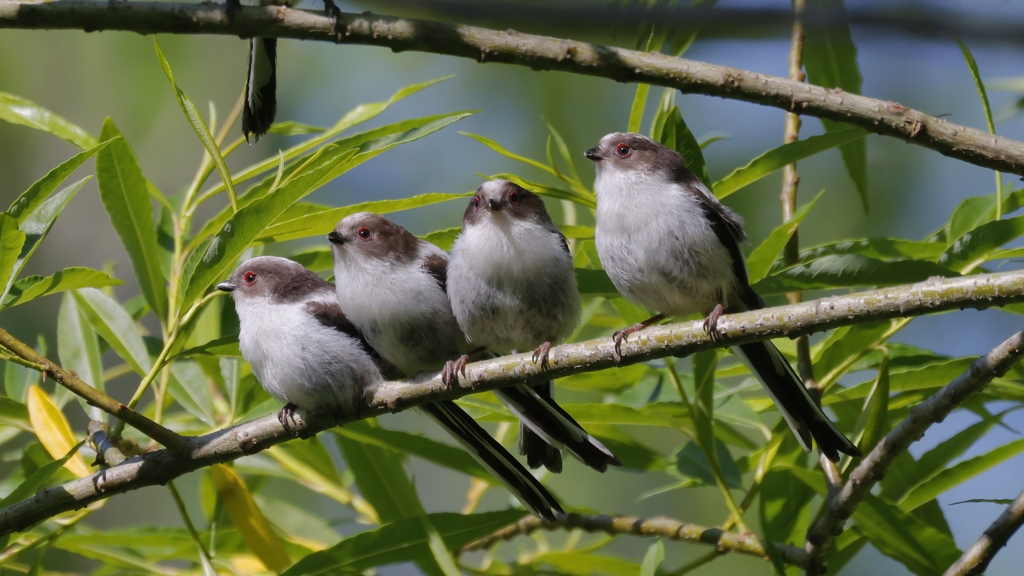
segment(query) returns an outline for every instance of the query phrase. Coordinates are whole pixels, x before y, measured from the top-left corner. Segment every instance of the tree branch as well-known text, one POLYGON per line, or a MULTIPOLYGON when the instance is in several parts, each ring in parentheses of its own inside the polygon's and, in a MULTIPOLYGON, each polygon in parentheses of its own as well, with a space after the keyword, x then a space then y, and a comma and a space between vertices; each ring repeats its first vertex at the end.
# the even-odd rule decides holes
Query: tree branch
MULTIPOLYGON (((167 482, 202 467, 230 461, 294 438, 294 434, 309 436, 343 422, 404 410, 420 404, 461 397, 476 392, 553 379, 617 366, 613 341, 609 337, 558 346, 551 350, 548 370, 542 370, 527 352, 469 364, 458 389, 449 390, 438 375, 426 374, 414 379, 384 383, 371 393, 357 415, 337 420, 331 416, 298 414, 286 431, 275 414, 199 437, 183 437, 187 444, 179 451, 160 450, 129 458, 121 464, 54 488, 41 491, 34 497, 0 510, 0 536, 23 530, 47 518, 117 494, 167 482)), ((622 366, 670 356, 682 357, 703 350, 772 338, 816 332, 853 324, 967 308, 985 308, 1024 300, 1024 272, 1003 273, 933 280, 914 284, 723 316, 719 323, 720 338, 714 342, 705 334, 701 320, 648 328, 622 343, 622 366)))
MULTIPOLYGON (((459 553, 485 549, 503 540, 509 540, 517 536, 530 534, 538 529, 552 530, 561 529, 580 529, 590 532, 605 532, 613 536, 628 534, 644 537, 654 537, 658 536, 672 540, 715 545, 720 553, 732 552, 766 558, 766 552, 756 536, 750 533, 737 534, 717 528, 709 528, 661 516, 645 519, 628 516, 586 515, 571 513, 561 523, 547 523, 533 516, 526 516, 520 520, 463 547, 459 553)), ((806 566, 806 551, 790 545, 776 544, 786 563, 801 567, 806 566)))
POLYGON ((76 374, 64 370, 31 348, 0 328, 0 346, 9 351, 22 360, 28 362, 30 367, 50 376, 61 385, 85 400, 89 405, 97 407, 109 414, 129 424, 141 432, 169 449, 175 450, 181 447, 185 441, 183 437, 155 422, 98 390, 80 379, 76 374))
POLYGON ((808 532, 806 548, 808 555, 807 574, 821 574, 821 556, 834 537, 841 533, 845 522, 878 481, 882 479, 892 462, 913 443, 920 439, 931 425, 941 421, 953 410, 973 395, 983 390, 994 378, 1002 375, 1024 355, 1024 332, 1019 332, 973 363, 965 373, 912 409, 908 417, 898 425, 858 464, 843 487, 835 496, 828 499, 824 515, 808 532))
POLYGON ((245 7, 230 20, 223 5, 69 0, 58 3, 0 3, 0 28, 35 29, 121 30, 140 33, 209 34, 290 38, 387 47, 396 52, 409 50, 470 58, 483 62, 497 62, 602 77, 622 82, 644 83, 678 89, 685 93, 696 93, 762 104, 848 124, 931 148, 945 155, 991 169, 1024 175, 1024 143, 951 123, 898 104, 752 72, 668 56, 582 42, 464 25, 364 14, 342 14, 338 20, 340 34, 334 34, 333 21, 322 14, 279 7, 245 7))
POLYGON ((980 538, 945 572, 943 576, 965 576, 982 574, 986 571, 991 560, 1008 541, 1024 522, 1024 492, 1022 492, 984 532, 980 538))

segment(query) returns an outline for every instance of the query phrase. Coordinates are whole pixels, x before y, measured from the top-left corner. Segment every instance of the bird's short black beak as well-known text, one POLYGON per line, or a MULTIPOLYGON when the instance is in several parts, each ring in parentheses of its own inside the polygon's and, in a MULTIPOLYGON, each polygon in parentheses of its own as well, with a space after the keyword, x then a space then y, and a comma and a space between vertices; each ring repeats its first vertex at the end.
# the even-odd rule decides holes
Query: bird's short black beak
POLYGON ((335 231, 331 231, 327 236, 327 238, 332 244, 339 245, 343 245, 347 241, 344 236, 335 231))
POLYGON ((229 293, 235 291, 237 287, 233 284, 229 282, 222 282, 217 285, 217 289, 229 293))
POLYGON ((492 211, 499 211, 505 206, 506 202, 493 199, 488 199, 488 208, 492 211))
POLYGON ((584 154, 587 158, 591 160, 596 162, 605 159, 605 156, 600 153, 597 147, 586 150, 584 154))

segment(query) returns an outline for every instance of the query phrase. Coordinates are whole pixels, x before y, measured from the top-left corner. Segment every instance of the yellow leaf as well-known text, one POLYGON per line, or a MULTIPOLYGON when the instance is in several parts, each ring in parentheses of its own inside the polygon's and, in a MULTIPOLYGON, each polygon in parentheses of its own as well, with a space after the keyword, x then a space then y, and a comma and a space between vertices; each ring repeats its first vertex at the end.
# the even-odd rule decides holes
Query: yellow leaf
MULTIPOLYGON (((30 422, 41 444, 54 459, 59 459, 65 456, 77 443, 67 420, 61 411, 53 402, 45 391, 36 384, 29 388, 27 403, 30 422)), ((80 478, 90 475, 92 471, 80 454, 76 454, 65 462, 64 467, 80 478)))
POLYGON ((255 555, 243 555, 239 554, 230 556, 231 568, 238 574, 248 575, 257 574, 267 574, 269 572, 260 560, 255 555))
POLYGON ((243 479, 230 467, 218 464, 210 468, 218 494, 234 525, 241 533, 248 547, 260 560, 269 569, 279 573, 289 566, 291 562, 282 541, 274 532, 254 501, 243 479))

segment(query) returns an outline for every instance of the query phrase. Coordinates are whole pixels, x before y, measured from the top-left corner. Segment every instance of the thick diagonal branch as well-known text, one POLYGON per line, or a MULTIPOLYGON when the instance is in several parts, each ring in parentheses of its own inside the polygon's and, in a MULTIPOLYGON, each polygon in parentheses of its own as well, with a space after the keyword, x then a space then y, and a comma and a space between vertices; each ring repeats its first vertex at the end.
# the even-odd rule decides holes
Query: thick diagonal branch
POLYGON ((97 407, 105 412, 122 420, 162 445, 173 450, 181 448, 185 442, 185 438, 148 418, 98 390, 82 380, 75 373, 66 371, 8 333, 0 327, 0 346, 9 351, 19 358, 30 363, 32 367, 53 378, 59 384, 85 400, 88 404, 97 407))
MULTIPOLYGON (((980 308, 1024 301, 1024 271, 933 280, 917 284, 884 289, 725 316, 718 322, 720 337, 712 342, 699 320, 650 328, 633 335, 621 347, 623 365, 671 356, 682 357, 704 350, 777 337, 810 333, 858 323, 967 308, 980 308)), ((188 440, 185 448, 176 452, 161 450, 125 460, 122 464, 66 484, 37 493, 35 497, 0 510, 0 536, 25 529, 45 519, 119 493, 168 482, 180 476, 209 465, 233 460, 294 438, 294 434, 311 435, 343 422, 328 417, 299 415, 286 431, 275 414, 188 440)), ((609 337, 553 347, 549 356, 549 367, 545 371, 527 354, 517 354, 470 364, 458 389, 450 390, 437 375, 425 375, 416 379, 384 383, 371 394, 358 412, 361 419, 406 409, 420 404, 456 398, 476 392, 616 367, 615 345, 609 337)))
POLYGON ((808 533, 806 549, 809 556, 807 570, 809 574, 820 574, 820 557, 835 536, 842 532, 843 525, 870 492, 875 484, 882 479, 893 461, 913 443, 920 439, 931 425, 942 421, 953 410, 975 394, 983 390, 994 378, 1002 375, 1024 356, 1024 332, 1019 332, 973 363, 965 373, 911 410, 909 416, 893 429, 852 472, 840 491, 829 498, 824 515, 808 533))
MULTIPOLYGON (((588 515, 570 513, 562 523, 547 523, 533 516, 528 516, 464 547, 460 552, 466 552, 486 549, 496 543, 522 535, 527 535, 539 529, 551 530, 562 529, 580 529, 590 532, 603 532, 613 535, 634 535, 644 537, 661 537, 672 540, 711 544, 723 552, 733 552, 766 558, 766 551, 754 534, 737 534, 717 528, 709 528, 661 516, 645 519, 628 516, 588 515)), ((776 544, 786 563, 801 567, 806 564, 806 551, 792 546, 776 544)))
POLYGON ((944 574, 944 576, 965 576, 983 574, 987 569, 992 559, 1024 523, 1024 492, 1022 492, 984 532, 980 538, 969 548, 962 555, 944 574))
POLYGON ((0 3, 0 28, 35 29, 121 30, 140 33, 215 34, 248 37, 276 37, 389 47, 394 51, 417 51, 525 66, 538 70, 553 70, 674 88, 686 93, 696 93, 752 102, 837 121, 931 148, 945 155, 988 168, 1024 175, 1024 143, 952 123, 891 102, 809 85, 779 77, 668 56, 563 39, 456 24, 365 14, 341 14, 337 34, 332 19, 317 13, 278 7, 243 8, 230 19, 223 5, 65 0, 45 3, 0 3))

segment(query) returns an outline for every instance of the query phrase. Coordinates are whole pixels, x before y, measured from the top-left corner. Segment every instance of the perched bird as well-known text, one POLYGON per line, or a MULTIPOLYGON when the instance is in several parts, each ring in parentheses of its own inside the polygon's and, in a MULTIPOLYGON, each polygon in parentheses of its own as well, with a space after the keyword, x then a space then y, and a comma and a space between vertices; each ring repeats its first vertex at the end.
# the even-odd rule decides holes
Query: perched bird
MULTIPOLYGON (((245 99, 242 112, 242 132, 248 142, 251 136, 254 143, 267 133, 275 118, 277 107, 276 95, 277 73, 277 38, 250 38, 248 69, 246 78, 245 99)), ((259 0, 259 6, 282 6, 293 7, 301 0, 259 0)), ((326 13, 334 18, 336 28, 341 12, 332 0, 323 0, 326 13)), ((242 6, 240 0, 226 0, 230 17, 242 6)))
MULTIPOLYGON (((356 416, 364 397, 386 379, 401 377, 396 368, 381 358, 367 343, 339 306, 334 286, 295 262, 282 258, 265 256, 246 261, 236 269, 229 280, 218 285, 218 289, 232 294, 240 324, 239 344, 243 356, 251 365, 255 376, 272 397, 286 405, 277 416, 287 430, 292 411, 299 409, 315 414, 329 414, 348 419, 356 416)), ((547 520, 558 520, 564 513, 559 504, 540 482, 454 402, 444 401, 420 407, 462 445, 532 513, 547 520)))
MULTIPOLYGON (((615 333, 616 351, 627 336, 669 316, 682 316, 697 312, 706 315, 705 330, 716 339, 718 319, 722 314, 764 308, 764 302, 749 284, 739 243, 745 239, 742 219, 719 201, 694 173, 690 172, 680 154, 643 135, 628 133, 615 133, 604 136, 597 147, 587 150, 585 156, 596 163, 595 189, 597 196, 595 241, 601 263, 616 288, 625 298, 658 314, 650 319, 615 333)), ((788 362, 770 340, 741 345, 734 348, 767 390, 805 450, 810 450, 812 437, 818 442, 819 450, 834 462, 840 452, 853 456, 862 455, 817 406, 788 362)))
MULTIPOLYGON (((440 370, 467 350, 468 345, 453 313, 448 296, 448 254, 433 244, 417 238, 402 227, 377 214, 359 213, 345 217, 327 237, 333 244, 335 278, 339 303, 372 347, 407 376, 429 370, 440 370)), ((537 434, 555 445, 571 448, 587 441, 589 437, 562 410, 527 387, 513 387, 495 391, 496 395, 537 434)), ((601 470, 601 460, 577 454, 585 462, 601 470)), ((455 376, 446 370, 446 382, 452 387, 455 376)))
MULTIPOLYGON (((455 317, 470 344, 501 354, 534 349, 534 360, 546 368, 551 345, 570 336, 580 322, 581 308, 572 259, 565 237, 550 218, 540 197, 509 181, 497 180, 482 184, 471 200, 463 216, 463 228, 452 249, 447 276, 447 290, 455 317)), ((621 467, 621 462, 554 402, 552 381, 532 387, 520 386, 511 397, 504 395, 505 404, 521 419, 519 449, 532 469, 542 465, 554 472, 562 471, 561 446, 588 465, 603 472, 609 464, 621 467), (525 414, 515 400, 522 395, 536 396, 551 408, 544 412, 525 414), (537 416, 549 418, 550 422, 532 422, 537 416), (554 437, 546 433, 550 428, 562 431, 554 437)), ((463 354, 447 372, 455 375, 464 368, 469 356, 463 354)))

